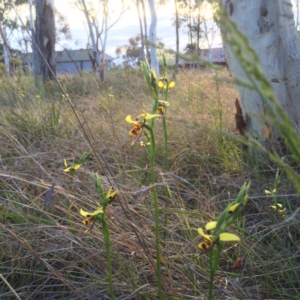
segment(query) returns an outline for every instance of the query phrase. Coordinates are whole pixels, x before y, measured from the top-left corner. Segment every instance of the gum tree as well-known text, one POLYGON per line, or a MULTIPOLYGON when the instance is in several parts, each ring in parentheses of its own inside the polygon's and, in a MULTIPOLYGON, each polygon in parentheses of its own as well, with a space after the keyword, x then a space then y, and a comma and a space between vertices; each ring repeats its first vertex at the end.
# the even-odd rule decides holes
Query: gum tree
POLYGON ((106 68, 105 55, 109 31, 120 19, 127 9, 124 0, 119 1, 117 6, 113 6, 116 4, 109 0, 94 1, 76 0, 72 3, 80 10, 84 13, 87 23, 89 30, 89 34, 92 42, 93 52, 93 59, 95 63, 95 69, 99 71, 100 79, 103 83, 105 80, 105 72, 106 68), (113 21, 111 20, 113 12, 116 13, 116 17, 113 21), (115 10, 115 9, 118 9, 117 14, 115 10), (101 51, 98 51, 100 47, 101 51))
MULTIPOLYGON (((250 45, 256 52, 260 61, 262 70, 271 84, 278 101, 289 117, 293 125, 299 132, 300 124, 300 107, 299 103, 300 95, 300 41, 295 26, 291 0, 222 0, 221 2, 226 10, 230 18, 235 22, 237 26, 247 37, 250 45)), ((248 132, 255 138, 265 144, 268 143, 279 146, 281 139, 279 132, 270 125, 267 118, 267 111, 264 100, 259 93, 243 85, 238 86, 243 114, 248 132)), ((231 72, 235 78, 242 80, 247 81, 247 74, 244 73, 233 53, 230 45, 226 45, 225 49, 227 62, 231 72)), ((221 27, 223 36, 226 36, 226 28, 221 27)))
POLYGON ((13 31, 17 29, 18 27, 16 18, 12 19, 10 14, 13 10, 12 8, 24 4, 27 0, 2 0, 0 3, 0 44, 2 44, 3 56, 7 74, 12 75, 13 71, 12 64, 11 60, 13 55, 13 50, 11 49, 10 40, 9 36, 12 36, 13 31))
POLYGON ((151 16, 151 22, 149 32, 150 52, 150 58, 151 66, 155 71, 158 76, 159 76, 159 62, 158 62, 156 46, 157 42, 156 32, 157 22, 157 18, 155 4, 154 0, 148 0, 151 16))
POLYGON ((55 40, 56 42, 55 20, 54 16, 55 16, 54 0, 39 0, 35 2, 36 15, 35 30, 35 42, 38 49, 35 49, 34 54, 34 69, 35 79, 38 80, 42 79, 44 82, 48 80, 53 80, 56 73, 55 40))

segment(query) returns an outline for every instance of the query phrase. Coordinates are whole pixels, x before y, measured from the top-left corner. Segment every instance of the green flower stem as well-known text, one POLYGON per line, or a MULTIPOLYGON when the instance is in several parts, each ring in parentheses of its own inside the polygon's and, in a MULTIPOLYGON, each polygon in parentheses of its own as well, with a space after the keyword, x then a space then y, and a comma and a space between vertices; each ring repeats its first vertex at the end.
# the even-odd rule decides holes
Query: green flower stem
MULTIPOLYGON (((152 190, 154 200, 155 218, 155 227, 156 245, 157 267, 157 271, 156 269, 157 275, 158 287, 159 299, 165 299, 163 298, 162 287, 161 275, 160 262, 160 257, 159 236, 159 218, 158 199, 157 194, 156 187, 153 187, 152 190)), ((155 182, 154 164, 155 162, 155 138, 154 133, 152 127, 148 127, 150 134, 150 162, 151 178, 151 182, 154 186, 155 182)))
POLYGON ((108 277, 109 281, 109 285, 110 299, 114 300, 115 298, 113 291, 112 276, 112 267, 111 263, 110 246, 110 238, 108 225, 106 219, 105 215, 104 213, 102 217, 103 233, 105 242, 107 258, 108 277))
POLYGON ((220 240, 217 245, 216 249, 212 249, 210 252, 210 278, 209 291, 208 300, 212 300, 213 298, 213 294, 212 296, 213 290, 215 273, 219 260, 222 249, 223 244, 220 240))
MULTIPOLYGON (((168 135, 167 128, 166 115, 167 109, 165 106, 165 111, 163 117, 164 136, 165 144, 165 171, 169 172, 168 171, 169 169, 168 162, 168 135)), ((168 186, 165 186, 166 197, 165 202, 165 211, 169 210, 168 209, 168 203, 170 199, 170 192, 168 186)), ((168 222, 168 215, 166 212, 164 220, 164 227, 167 228, 168 222)), ((165 237, 166 235, 166 230, 165 232, 165 237)))
POLYGON ((166 116, 166 112, 167 108, 165 108, 165 112, 164 112, 165 114, 163 116, 163 122, 164 132, 165 148, 165 171, 167 171, 167 173, 169 169, 168 164, 168 134, 167 129, 166 116))

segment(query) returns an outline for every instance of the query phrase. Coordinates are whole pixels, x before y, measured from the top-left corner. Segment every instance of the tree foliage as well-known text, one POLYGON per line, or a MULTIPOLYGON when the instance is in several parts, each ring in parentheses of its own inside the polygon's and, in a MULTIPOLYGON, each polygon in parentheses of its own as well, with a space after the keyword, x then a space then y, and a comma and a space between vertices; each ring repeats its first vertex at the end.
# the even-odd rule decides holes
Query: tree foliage
MULTIPOLYGON (((128 42, 130 43, 128 44, 117 47, 115 52, 118 57, 122 57, 123 61, 124 59, 124 64, 127 65, 135 67, 138 65, 139 61, 142 61, 143 59, 141 54, 142 50, 142 40, 140 35, 139 34, 134 37, 129 38, 128 42)), ((164 46, 163 42, 158 39, 157 44, 158 49, 160 49, 164 48, 164 46)))

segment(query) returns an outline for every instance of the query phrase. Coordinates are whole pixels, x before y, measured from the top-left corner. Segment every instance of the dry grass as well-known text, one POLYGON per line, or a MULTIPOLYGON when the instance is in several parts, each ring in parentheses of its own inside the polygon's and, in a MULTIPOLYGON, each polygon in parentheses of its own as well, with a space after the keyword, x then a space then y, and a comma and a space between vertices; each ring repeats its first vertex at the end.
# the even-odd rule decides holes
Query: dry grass
MULTIPOLYGON (((90 148, 71 110, 56 86, 49 82, 45 87, 36 87, 30 78, 22 78, 15 82, 7 81, 0 83, 0 101, 2 109, 0 113, 0 204, 0 248, 0 270, 7 283, 1 282, 0 299, 16 299, 15 293, 22 299, 109 299, 106 254, 101 228, 97 223, 90 234, 84 234, 85 229, 78 212, 80 207, 90 211, 96 208, 97 196, 91 176, 92 172, 99 173, 106 189, 112 184, 119 187, 120 197, 106 210, 110 231, 114 289, 117 299, 157 299, 155 238, 152 196, 143 197, 139 190, 149 185, 148 152, 131 143, 125 118, 129 114, 134 116, 151 109, 152 101, 142 75, 129 70, 110 72, 106 86, 102 85, 91 75, 60 78, 75 106, 96 150, 103 154, 113 173, 113 177, 109 176, 104 164, 97 161, 93 154, 77 173, 73 181, 63 173, 63 160, 75 161, 90 148), (45 194, 53 182, 55 182, 55 207, 48 209, 43 206, 45 194)), ((157 152, 156 169, 161 220, 161 253, 163 286, 165 299, 206 299, 209 277, 208 256, 200 254, 197 245, 199 241, 196 229, 208 221, 217 218, 220 212, 237 194, 244 181, 251 180, 250 202, 243 215, 231 230, 241 237, 241 243, 227 246, 222 254, 215 284, 215 298, 220 299, 300 299, 299 270, 299 218, 296 213, 287 223, 271 212, 272 200, 263 195, 265 189, 273 188, 276 166, 249 157, 235 138, 234 103, 238 93, 226 71, 219 72, 218 77, 211 71, 183 71, 177 76, 176 87, 171 92, 168 113, 169 143, 169 161, 171 177, 163 168, 164 152, 161 120, 156 124, 157 152), (171 197, 167 211, 165 205, 164 183, 175 175, 181 177, 170 187, 171 197), (232 268, 239 257, 243 258, 241 266, 232 268), (163 223, 165 214, 170 218, 166 228, 163 223), (231 134, 222 135, 220 130, 231 134)), ((299 200, 289 182, 281 175, 280 202, 287 206, 287 217, 293 214, 299 200)))

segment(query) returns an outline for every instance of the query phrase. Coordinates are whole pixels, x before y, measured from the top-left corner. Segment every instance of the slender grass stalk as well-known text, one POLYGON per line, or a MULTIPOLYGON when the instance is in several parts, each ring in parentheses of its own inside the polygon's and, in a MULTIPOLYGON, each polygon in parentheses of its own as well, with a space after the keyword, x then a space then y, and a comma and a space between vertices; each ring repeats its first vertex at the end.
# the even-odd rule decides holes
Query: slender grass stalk
MULTIPOLYGON (((215 82, 217 94, 217 111, 218 115, 217 122, 216 126, 218 130, 223 130, 223 114, 221 101, 219 85, 218 74, 217 69, 215 72, 215 82)), ((223 138, 222 139, 223 141, 223 138)))

